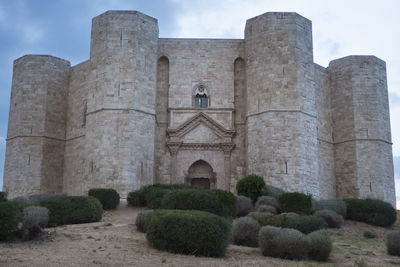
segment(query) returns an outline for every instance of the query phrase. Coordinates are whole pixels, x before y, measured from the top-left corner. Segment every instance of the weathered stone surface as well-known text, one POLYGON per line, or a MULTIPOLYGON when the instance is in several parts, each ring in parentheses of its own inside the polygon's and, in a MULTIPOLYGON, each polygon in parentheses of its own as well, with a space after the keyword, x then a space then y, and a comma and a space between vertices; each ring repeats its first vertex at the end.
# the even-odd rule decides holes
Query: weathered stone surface
POLYGON ((245 39, 183 39, 159 38, 157 20, 136 11, 109 11, 93 18, 90 59, 71 68, 67 61, 48 56, 26 56, 15 60, 11 100, 4 181, 5 190, 12 196, 43 192, 67 192, 71 194, 86 194, 91 187, 113 187, 122 195, 146 184, 186 182, 234 191, 237 181, 247 174, 254 173, 262 175, 267 183, 292 191, 301 191, 322 198, 347 197, 375 197, 394 203, 395 199, 385 63, 375 57, 353 56, 333 61, 326 69, 313 62, 311 21, 295 13, 266 13, 246 21, 245 39))

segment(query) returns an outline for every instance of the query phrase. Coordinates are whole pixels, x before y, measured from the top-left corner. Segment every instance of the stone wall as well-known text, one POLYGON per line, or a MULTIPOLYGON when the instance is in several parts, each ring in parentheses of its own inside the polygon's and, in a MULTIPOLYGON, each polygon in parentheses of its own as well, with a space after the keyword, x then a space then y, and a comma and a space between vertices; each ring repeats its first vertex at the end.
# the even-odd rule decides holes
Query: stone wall
POLYGON ((309 84, 312 77, 312 45, 311 22, 295 13, 267 13, 251 19, 247 21, 245 32, 246 55, 247 107, 247 174, 255 173, 263 176, 267 183, 282 187, 292 191, 297 190, 319 196, 319 186, 317 176, 317 157, 315 99, 314 88, 309 84))
POLYGON ((351 56, 332 61, 328 67, 331 74, 333 137, 335 144, 335 173, 337 184, 337 196, 342 197, 354 196, 359 197, 373 197, 386 200, 394 205, 395 201, 391 140, 385 62, 373 56, 351 56))
POLYGON ((336 187, 334 167, 334 147, 332 137, 331 100, 331 93, 329 83, 329 72, 324 68, 314 63, 314 79, 312 83, 315 88, 317 120, 317 131, 318 153, 318 175, 321 197, 326 198, 336 198, 336 187))
POLYGON ((9 123, 7 139, 7 146, 4 177, 4 190, 10 192, 10 197, 43 192, 57 192, 62 190, 62 186, 66 117, 67 104, 65 100, 67 96, 70 62, 55 57, 43 55, 28 55, 17 59, 14 63, 12 90, 10 104, 9 123))

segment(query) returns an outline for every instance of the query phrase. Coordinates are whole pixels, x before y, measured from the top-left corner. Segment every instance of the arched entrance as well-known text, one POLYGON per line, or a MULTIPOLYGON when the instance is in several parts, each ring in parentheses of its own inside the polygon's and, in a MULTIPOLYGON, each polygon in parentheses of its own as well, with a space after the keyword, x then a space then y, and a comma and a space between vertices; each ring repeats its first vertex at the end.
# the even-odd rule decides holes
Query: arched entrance
POLYGON ((186 179, 188 183, 205 188, 206 189, 214 188, 215 186, 215 176, 212 168, 210 164, 203 160, 198 160, 191 165, 188 170, 188 175, 186 179))

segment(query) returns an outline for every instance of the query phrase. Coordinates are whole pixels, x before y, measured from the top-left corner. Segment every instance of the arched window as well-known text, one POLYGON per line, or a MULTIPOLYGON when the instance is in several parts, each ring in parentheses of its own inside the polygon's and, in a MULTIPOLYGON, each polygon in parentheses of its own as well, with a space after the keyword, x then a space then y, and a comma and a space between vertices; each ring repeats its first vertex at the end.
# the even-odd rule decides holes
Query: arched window
POLYGON ((195 92, 194 103, 196 108, 207 108, 208 106, 208 100, 207 91, 205 87, 201 85, 200 86, 196 88, 195 92))

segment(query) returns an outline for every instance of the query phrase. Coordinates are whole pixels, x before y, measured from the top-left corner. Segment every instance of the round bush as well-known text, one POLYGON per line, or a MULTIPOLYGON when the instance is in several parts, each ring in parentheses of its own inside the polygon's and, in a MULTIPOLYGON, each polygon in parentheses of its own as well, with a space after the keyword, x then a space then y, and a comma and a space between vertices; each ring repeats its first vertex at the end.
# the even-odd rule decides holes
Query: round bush
POLYGON ((142 189, 140 189, 135 191, 129 192, 127 198, 128 206, 146 206, 145 193, 146 192, 142 189))
POLYGON ((219 189, 213 189, 206 192, 216 195, 220 202, 224 205, 227 210, 227 212, 232 218, 236 216, 237 212, 237 199, 235 195, 228 191, 223 190, 219 189))
POLYGON ((344 220, 342 216, 336 213, 335 211, 331 210, 319 210, 314 213, 315 216, 320 217, 325 220, 326 224, 327 222, 328 227, 335 228, 340 228, 344 220))
POLYGON ((396 220, 397 215, 395 209, 388 203, 381 200, 375 199, 359 199, 349 198, 344 200, 347 205, 347 219, 363 222, 369 224, 378 226, 387 227, 393 225, 396 220))
POLYGON ((327 261, 328 258, 332 249, 332 242, 330 238, 329 233, 325 230, 318 230, 320 231, 315 231, 307 235, 309 243, 309 245, 308 258, 312 260, 321 261, 327 261))
POLYGON ((237 245, 241 245, 251 247, 258 247, 258 235, 260 227, 260 224, 255 220, 249 217, 242 217, 233 221, 232 230, 233 239, 233 243, 237 245))
POLYGON ((0 191, 0 202, 4 202, 7 201, 7 192, 4 192, 0 191))
POLYGON ((273 197, 269 196, 260 196, 257 201, 255 206, 257 211, 260 205, 267 205, 272 206, 277 210, 275 211, 279 211, 279 205, 277 199, 273 197))
POLYGON ((23 208, 22 225, 21 227, 22 237, 25 240, 29 240, 33 239, 41 233, 43 228, 47 226, 49 218, 49 211, 46 207, 31 206, 23 208))
POLYGON ((253 207, 251 199, 247 197, 240 195, 237 198, 237 217, 240 217, 245 216, 253 210, 253 207))
POLYGON ((27 205, 34 204, 30 202, 29 198, 28 198, 24 196, 20 196, 18 197, 14 197, 16 198, 12 199, 12 201, 20 203, 22 205, 27 205))
POLYGON ((389 255, 398 256, 400 256, 400 230, 395 230, 397 231, 389 231, 386 235, 386 245, 387 251, 389 255))
POLYGON ((256 202, 259 196, 261 196, 263 190, 265 189, 266 185, 263 179, 263 177, 253 174, 251 174, 240 180, 238 182, 236 186, 237 193, 238 195, 242 195, 250 198, 253 202, 254 203, 256 202))
POLYGON ((31 195, 28 197, 29 201, 29 204, 38 204, 42 201, 54 198, 63 197, 67 196, 67 194, 65 193, 55 193, 53 194, 37 194, 31 195))
POLYGON ((282 227, 283 225, 283 217, 281 216, 277 216, 271 213, 267 212, 252 212, 250 213, 249 213, 248 217, 255 219, 261 226, 265 226, 267 225, 271 226, 282 227))
POLYGON ((150 187, 146 190, 145 194, 146 206, 151 209, 158 209, 162 207, 162 201, 165 195, 166 195, 173 190, 169 189, 166 189, 162 187, 150 187))
POLYGON ((95 189, 91 189, 88 191, 88 195, 97 198, 100 202, 101 203, 104 210, 116 209, 120 202, 120 196, 117 191, 113 189, 99 188, 93 188, 95 189))
POLYGON ((155 184, 151 185, 147 185, 142 187, 138 190, 134 191, 128 193, 127 201, 129 206, 147 206, 150 208, 160 208, 161 202, 163 197, 166 193, 171 191, 191 189, 196 190, 204 190, 203 188, 186 184, 155 184), (151 203, 147 203, 148 200, 151 203))
POLYGON ((0 202, 0 240, 4 240, 10 237, 14 232, 18 230, 18 225, 22 218, 21 214, 20 205, 18 205, 18 203, 10 201, 6 201, 8 202, 0 202))
POLYGON ((146 231, 146 227, 151 214, 152 214, 153 210, 145 210, 143 211, 142 211, 137 215, 135 223, 138 231, 145 233, 146 231))
POLYGON ((321 210, 331 210, 342 216, 344 218, 346 218, 347 210, 346 202, 341 199, 329 199, 327 200, 313 200, 312 203, 312 208, 313 212, 315 212, 321 210))
POLYGON ((83 223, 96 222, 101 220, 103 211, 102 206, 100 202, 97 198, 86 196, 68 196, 64 197, 60 197, 48 199, 44 201, 40 202, 40 206, 45 207, 49 209, 49 226, 55 226, 69 224, 76 224, 83 223))
POLYGON ((181 190, 172 191, 163 197, 161 208, 166 209, 192 210, 206 211, 217 215, 221 216, 230 217, 227 211, 219 200, 217 196, 209 193, 205 190, 187 189, 183 189, 181 190))
POLYGON ((266 186, 262 191, 262 196, 270 196, 276 198, 274 199, 278 199, 281 194, 285 193, 285 191, 280 188, 272 186, 273 185, 266 185, 266 186))
POLYGON ((311 214, 312 210, 312 196, 297 192, 291 192, 289 193, 283 193, 283 194, 279 196, 278 201, 280 208, 282 212, 294 212, 300 214, 311 214))
POLYGON ((259 205, 257 209, 258 212, 268 212, 272 214, 277 214, 277 211, 275 207, 268 205, 259 205))
POLYGON ((204 190, 204 188, 198 186, 194 186, 190 184, 184 183, 177 183, 175 184, 157 184, 149 185, 146 187, 151 188, 157 188, 171 190, 182 190, 189 189, 204 190))
POLYGON ((260 229, 259 236, 259 244, 261 249, 264 256, 278 257, 279 258, 301 260, 307 258, 308 248, 308 241, 306 236, 297 230, 284 228, 280 228, 272 226, 265 226, 260 229))
POLYGON ((175 253, 204 256, 217 257, 224 257, 230 234, 230 225, 227 220, 222 217, 206 212, 193 210, 189 211, 181 210, 155 210, 147 223, 146 232, 146 237, 152 246, 158 249, 169 251, 175 253))
POLYGON ((289 216, 285 215, 279 215, 279 217, 282 217, 282 227, 295 229, 305 234, 307 234, 318 230, 327 228, 327 225, 325 221, 320 217, 309 215, 296 216, 290 215, 289 216))

